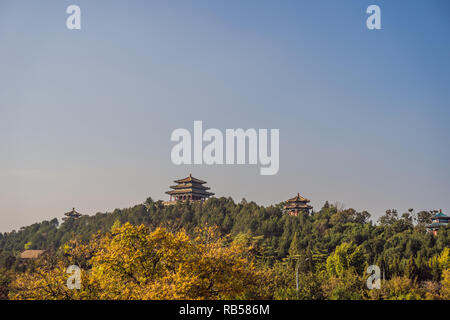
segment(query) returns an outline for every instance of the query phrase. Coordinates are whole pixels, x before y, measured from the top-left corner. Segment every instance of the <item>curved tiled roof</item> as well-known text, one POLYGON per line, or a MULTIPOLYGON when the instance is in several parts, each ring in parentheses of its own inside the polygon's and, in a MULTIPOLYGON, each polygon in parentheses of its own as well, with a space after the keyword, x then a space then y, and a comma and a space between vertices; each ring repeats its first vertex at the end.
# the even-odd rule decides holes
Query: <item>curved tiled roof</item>
POLYGON ((441 212, 440 212, 434 216, 432 217, 435 218, 446 218, 450 219, 450 217, 445 214, 441 212))
POLYGON ((202 185, 189 183, 185 183, 183 184, 179 184, 174 186, 170 186, 171 189, 180 189, 193 188, 205 190, 209 190, 211 188, 202 185))
POLYGON ((183 179, 173 181, 176 183, 181 183, 192 182, 201 184, 205 184, 207 182, 193 177, 192 174, 189 174, 189 176, 183 179))
POLYGON ((69 216, 80 216, 83 214, 81 214, 74 209, 76 208, 73 208, 73 210, 64 214, 64 215, 69 216))
POLYGON ((445 226, 449 225, 447 224, 449 223, 444 223, 434 222, 430 224, 426 227, 429 228, 437 228, 445 226))
POLYGON ((303 197, 298 193, 295 197, 288 200, 286 202, 290 203, 295 202, 302 202, 306 203, 310 202, 310 200, 303 197))
POLYGON ((165 193, 170 195, 185 194, 189 194, 191 193, 196 195, 211 196, 215 194, 213 193, 201 190, 189 189, 177 189, 179 190, 174 190, 168 191, 165 193))

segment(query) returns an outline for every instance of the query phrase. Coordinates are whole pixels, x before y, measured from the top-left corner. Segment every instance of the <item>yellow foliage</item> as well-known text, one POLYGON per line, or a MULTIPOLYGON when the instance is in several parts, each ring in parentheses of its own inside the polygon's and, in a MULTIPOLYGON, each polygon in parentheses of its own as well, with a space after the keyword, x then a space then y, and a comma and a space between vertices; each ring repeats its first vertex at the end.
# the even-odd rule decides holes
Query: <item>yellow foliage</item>
POLYGON ((441 298, 445 300, 450 300, 450 268, 444 270, 442 275, 441 288, 441 298))
POLYGON ((152 232, 144 225, 136 226, 127 223, 121 226, 117 226, 104 236, 96 235, 87 245, 73 241, 63 248, 67 264, 79 263, 83 265, 81 290, 69 290, 65 284, 69 275, 65 272, 67 267, 61 260, 55 267, 45 266, 21 275, 14 281, 10 298, 15 299, 236 299, 253 298, 258 290, 258 282, 262 275, 257 271, 253 262, 249 259, 247 250, 240 244, 233 242, 227 245, 228 239, 219 237, 215 228, 200 229, 196 238, 190 238, 183 230, 173 234, 162 228, 158 228, 152 232))
POLYGON ((393 277, 392 279, 381 282, 381 289, 377 290, 369 290, 368 294, 371 299, 390 300, 421 300, 426 296, 424 290, 418 286, 416 282, 406 277, 393 277))
POLYGON ((446 247, 439 255, 436 255, 431 258, 430 259, 428 263, 429 267, 432 269, 436 268, 441 271, 445 270, 450 268, 450 248, 446 247))

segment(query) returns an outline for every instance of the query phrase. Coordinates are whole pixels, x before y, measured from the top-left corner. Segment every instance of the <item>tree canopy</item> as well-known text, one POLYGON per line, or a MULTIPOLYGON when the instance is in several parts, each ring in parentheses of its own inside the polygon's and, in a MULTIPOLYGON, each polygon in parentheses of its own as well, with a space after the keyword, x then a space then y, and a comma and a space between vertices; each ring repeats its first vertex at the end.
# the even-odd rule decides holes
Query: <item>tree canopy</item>
POLYGON ((423 211, 415 214, 413 209, 400 215, 392 208, 374 224, 368 212, 341 208, 326 203, 321 209, 312 213, 293 216, 283 213, 283 203, 267 207, 244 201, 236 203, 230 198, 211 198, 203 203, 189 202, 168 206, 148 198, 144 203, 125 209, 67 220, 59 225, 57 219, 34 224, 12 232, 0 234, 0 298, 149 299, 228 299, 251 298, 278 299, 344 299, 439 298, 448 297, 450 227, 441 228, 436 236, 426 232, 424 227, 432 213, 423 211), (368 291, 364 284, 368 276, 365 272, 368 265, 378 265, 383 272, 385 284, 382 290, 368 291), (83 269, 83 289, 71 291, 64 287, 68 276, 66 269, 72 263, 83 269), (25 249, 46 249, 46 254, 35 261, 22 261, 18 255, 25 249), (296 270, 299 270, 300 289, 296 290, 296 270), (48 285, 47 291, 37 290, 48 285))

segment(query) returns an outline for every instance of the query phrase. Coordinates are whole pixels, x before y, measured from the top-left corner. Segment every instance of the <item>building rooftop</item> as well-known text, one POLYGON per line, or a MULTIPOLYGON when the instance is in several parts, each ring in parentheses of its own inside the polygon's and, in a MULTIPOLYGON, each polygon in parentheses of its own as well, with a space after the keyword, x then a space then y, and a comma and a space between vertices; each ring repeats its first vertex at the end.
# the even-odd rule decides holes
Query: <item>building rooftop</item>
POLYGON ((193 177, 192 174, 189 174, 189 176, 183 179, 173 181, 176 183, 184 183, 193 182, 199 184, 204 184, 207 182, 193 177))
POLYGON ((185 188, 187 189, 182 189, 167 191, 166 194, 173 195, 190 193, 195 194, 206 196, 211 196, 215 194, 207 191, 199 190, 198 190, 191 188, 185 188))
POLYGON ((44 250, 25 250, 20 254, 20 258, 23 259, 35 259, 39 257, 39 256, 45 252, 44 250))
POLYGON ((443 213, 442 214, 442 210, 440 210, 438 214, 437 212, 437 214, 432 217, 434 218, 450 218, 450 217, 443 213))
POLYGON ((184 184, 173 185, 175 186, 170 186, 170 188, 175 189, 181 189, 192 188, 204 190, 209 190, 210 188, 199 184, 187 183, 182 183, 184 184))
POLYGON ((82 216, 82 214, 76 211, 74 207, 72 210, 73 211, 68 212, 64 214, 67 217, 63 217, 63 220, 74 219, 76 219, 82 216))
POLYGON ((296 202, 305 203, 309 203, 310 201, 310 200, 303 197, 298 193, 295 197, 287 200, 286 202, 291 203, 298 203, 296 202))

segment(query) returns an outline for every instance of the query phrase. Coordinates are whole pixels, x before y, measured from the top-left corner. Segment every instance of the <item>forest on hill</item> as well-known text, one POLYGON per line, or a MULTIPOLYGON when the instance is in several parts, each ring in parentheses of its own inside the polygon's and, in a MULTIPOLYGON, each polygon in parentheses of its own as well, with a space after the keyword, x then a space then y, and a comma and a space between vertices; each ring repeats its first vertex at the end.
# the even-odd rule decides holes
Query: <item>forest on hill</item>
POLYGON ((369 212, 338 208, 326 202, 321 209, 310 214, 291 216, 283 213, 283 203, 273 206, 265 207, 243 200, 237 204, 230 198, 209 198, 204 204, 190 202, 167 206, 150 198, 143 203, 130 208, 67 220, 59 225, 57 219, 34 224, 12 232, 0 234, 0 299, 260 299, 450 299, 450 227, 441 228, 436 236, 426 232, 425 226, 430 222, 433 212, 423 211, 416 213, 411 209, 401 215, 395 210, 389 210, 375 223, 371 221, 369 212), (82 269, 82 289, 70 290, 65 285, 68 275, 65 269, 73 263, 82 269), (377 265, 383 273, 380 289, 367 289, 367 267, 377 265), (41 249, 47 251, 40 259, 24 262, 18 255, 25 249, 41 249), (298 270, 299 289, 296 288, 296 274, 298 270))

